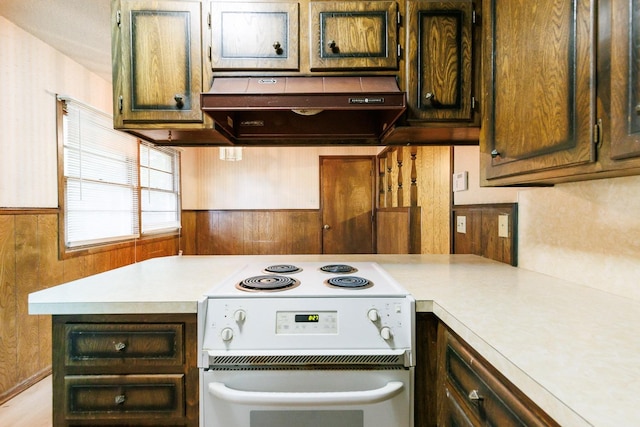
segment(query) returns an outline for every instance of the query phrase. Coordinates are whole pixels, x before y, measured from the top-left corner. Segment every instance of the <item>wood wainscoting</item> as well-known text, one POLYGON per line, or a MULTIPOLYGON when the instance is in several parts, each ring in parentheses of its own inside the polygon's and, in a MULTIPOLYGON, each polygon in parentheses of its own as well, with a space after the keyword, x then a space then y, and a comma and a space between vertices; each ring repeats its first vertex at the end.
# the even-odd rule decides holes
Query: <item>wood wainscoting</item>
POLYGON ((51 315, 28 315, 28 294, 40 290, 150 258, 178 254, 179 236, 137 240, 128 244, 119 244, 113 250, 107 249, 83 255, 60 259, 58 248, 58 209, 0 209, 0 403, 4 402, 50 373, 52 360, 51 331, 51 315))
POLYGON ((197 211, 182 211, 182 237, 181 246, 185 255, 249 255, 272 254, 322 254, 322 234, 321 214, 319 210, 197 210, 197 211))
POLYGON ((512 265, 517 267, 517 203, 499 204, 458 205, 452 208, 452 236, 453 248, 452 253, 459 254, 474 254, 512 265), (500 237, 498 233, 500 215, 507 215, 508 221, 508 237, 500 237), (466 224, 466 232, 457 232, 456 227, 458 217, 464 217, 466 224))

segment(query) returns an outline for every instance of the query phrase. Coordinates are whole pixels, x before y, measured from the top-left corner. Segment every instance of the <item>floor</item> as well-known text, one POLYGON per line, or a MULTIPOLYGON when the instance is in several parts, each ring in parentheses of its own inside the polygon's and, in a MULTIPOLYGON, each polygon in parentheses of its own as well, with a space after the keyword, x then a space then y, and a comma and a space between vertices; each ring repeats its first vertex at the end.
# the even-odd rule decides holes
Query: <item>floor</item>
POLYGON ((15 427, 52 427, 52 380, 50 375, 42 380, 12 399, 0 405, 0 426, 15 427))

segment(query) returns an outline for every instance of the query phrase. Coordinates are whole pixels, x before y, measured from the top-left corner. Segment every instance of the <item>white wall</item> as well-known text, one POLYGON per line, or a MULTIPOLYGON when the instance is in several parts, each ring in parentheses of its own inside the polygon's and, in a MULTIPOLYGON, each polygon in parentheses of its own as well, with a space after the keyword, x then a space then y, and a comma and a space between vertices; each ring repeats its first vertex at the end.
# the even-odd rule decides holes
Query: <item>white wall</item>
POLYGON ((62 94, 70 96, 111 114, 111 87, 110 83, 90 72, 58 51, 16 26, 11 22, 0 16, 0 93, 2 97, 0 104, 0 207, 19 208, 54 208, 58 207, 57 182, 56 103, 55 94, 62 94))
POLYGON ((243 160, 236 162, 219 160, 219 151, 217 147, 195 148, 184 148, 182 152, 182 167, 183 209, 319 209, 319 155, 377 155, 379 147, 333 147, 296 147, 270 148, 250 147, 243 149, 243 160))

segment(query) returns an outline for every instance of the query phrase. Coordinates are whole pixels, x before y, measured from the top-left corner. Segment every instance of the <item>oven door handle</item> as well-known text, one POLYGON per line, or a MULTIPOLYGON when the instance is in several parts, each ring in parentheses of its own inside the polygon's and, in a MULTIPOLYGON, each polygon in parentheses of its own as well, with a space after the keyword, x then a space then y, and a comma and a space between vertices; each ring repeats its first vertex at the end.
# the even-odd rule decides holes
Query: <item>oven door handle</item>
POLYGON ((208 386, 209 393, 217 398, 234 403, 250 405, 285 406, 297 406, 312 405, 316 406, 372 404, 388 400, 400 393, 405 385, 399 381, 392 381, 380 388, 371 390, 336 392, 273 392, 245 391, 233 389, 220 382, 211 382, 208 386))

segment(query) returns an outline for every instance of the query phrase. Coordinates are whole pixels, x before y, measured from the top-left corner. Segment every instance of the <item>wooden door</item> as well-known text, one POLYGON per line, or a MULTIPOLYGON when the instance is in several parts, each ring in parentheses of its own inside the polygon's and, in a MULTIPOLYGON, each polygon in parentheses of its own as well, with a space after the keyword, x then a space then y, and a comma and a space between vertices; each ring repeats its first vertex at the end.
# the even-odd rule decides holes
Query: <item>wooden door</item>
POLYGON ((328 157, 320 156, 320 193, 321 214, 323 223, 322 254, 374 253, 373 215, 374 211, 374 157, 370 156, 328 157))

